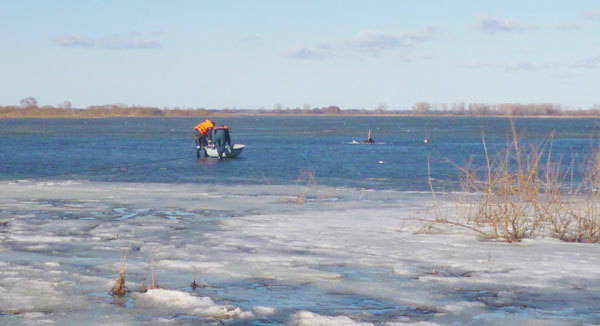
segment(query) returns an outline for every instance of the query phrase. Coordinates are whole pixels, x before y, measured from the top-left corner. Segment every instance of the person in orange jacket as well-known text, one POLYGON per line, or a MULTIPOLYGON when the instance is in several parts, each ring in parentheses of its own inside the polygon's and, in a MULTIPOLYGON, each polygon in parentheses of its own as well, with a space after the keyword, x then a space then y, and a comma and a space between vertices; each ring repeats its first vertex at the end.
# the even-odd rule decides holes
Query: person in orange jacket
POLYGON ((194 127, 194 133, 196 145, 197 153, 197 158, 199 158, 201 150, 204 154, 206 157, 206 152, 204 148, 212 139, 212 130, 215 125, 213 121, 208 118, 194 127))

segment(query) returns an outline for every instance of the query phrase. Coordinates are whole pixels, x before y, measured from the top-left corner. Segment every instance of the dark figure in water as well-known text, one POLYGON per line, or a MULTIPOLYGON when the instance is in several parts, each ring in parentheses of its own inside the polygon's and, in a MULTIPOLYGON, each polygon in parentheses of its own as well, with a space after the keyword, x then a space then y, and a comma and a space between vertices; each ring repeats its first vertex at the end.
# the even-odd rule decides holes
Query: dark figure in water
POLYGON ((367 139, 362 142, 364 143, 374 143, 376 142, 372 139, 371 134, 371 129, 369 129, 368 136, 368 138, 367 139))
POLYGON ((229 131, 228 127, 224 125, 214 127, 213 132, 213 142, 217 150, 219 159, 222 159, 224 153, 227 149, 231 150, 231 143, 229 131))

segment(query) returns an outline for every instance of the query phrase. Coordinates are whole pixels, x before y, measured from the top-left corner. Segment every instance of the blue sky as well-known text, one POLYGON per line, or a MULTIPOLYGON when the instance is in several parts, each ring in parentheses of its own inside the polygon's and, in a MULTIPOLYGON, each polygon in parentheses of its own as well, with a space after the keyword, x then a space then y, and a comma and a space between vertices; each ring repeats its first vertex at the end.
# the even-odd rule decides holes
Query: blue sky
POLYGON ((41 105, 58 105, 69 99, 75 107, 115 103, 164 107, 190 107, 255 109, 260 108, 339 105, 342 109, 385 107, 391 109, 409 109, 417 100, 433 103, 558 103, 566 106, 587 108, 600 102, 600 1, 399 1, 24 1, 0 2, 0 105, 14 105, 27 96, 34 96, 41 105))

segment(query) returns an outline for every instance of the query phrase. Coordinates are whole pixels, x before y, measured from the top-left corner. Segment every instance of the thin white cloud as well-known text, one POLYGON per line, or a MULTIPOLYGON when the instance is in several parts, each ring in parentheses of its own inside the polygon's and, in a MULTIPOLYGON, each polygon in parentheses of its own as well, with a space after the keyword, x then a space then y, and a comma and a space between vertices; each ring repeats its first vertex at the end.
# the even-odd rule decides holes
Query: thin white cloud
POLYGON ((332 43, 328 42, 319 42, 316 46, 316 48, 324 50, 328 50, 333 48, 335 46, 332 43))
POLYGON ((569 73, 560 73, 558 74, 554 74, 553 77, 559 79, 566 80, 571 79, 576 77, 576 75, 569 73))
POLYGON ((488 69, 501 70, 507 72, 530 71, 537 71, 555 68, 564 68, 566 67, 576 69, 591 69, 600 68, 600 55, 597 55, 577 60, 567 64, 563 63, 547 63, 529 62, 525 61, 513 63, 483 63, 477 62, 465 64, 464 67, 472 69, 488 69))
POLYGON ((305 47, 294 47, 288 50, 288 56, 289 56, 295 59, 307 60, 308 59, 315 59, 320 57, 315 51, 305 47))
POLYGON ((518 71, 534 71, 544 69, 548 67, 547 65, 542 64, 538 63, 526 62, 518 62, 516 63, 512 63, 503 65, 504 70, 507 71, 511 72, 518 71))
POLYGON ((472 69, 482 69, 493 68, 497 66, 495 65, 490 64, 486 63, 476 62, 472 62, 464 65, 464 67, 472 69))
POLYGON ((54 40, 55 44, 62 47, 69 47, 73 48, 77 47, 86 48, 124 49, 148 49, 160 47, 160 44, 154 41, 143 38, 140 33, 132 33, 128 36, 112 36, 103 38, 98 40, 88 37, 76 34, 65 35, 57 37, 54 40))
POLYGON ((341 39, 330 41, 323 41, 318 43, 313 47, 295 47, 287 51, 288 56, 298 59, 311 59, 327 57, 336 53, 344 52, 365 51, 372 54, 378 54, 379 51, 411 47, 416 46, 422 43, 435 38, 436 30, 434 27, 427 27, 420 31, 412 33, 390 33, 368 30, 364 30, 360 31, 346 39, 341 39))
POLYGON ((415 33, 409 33, 404 35, 414 43, 418 43, 427 41, 432 40, 437 36, 438 30, 435 26, 426 26, 424 29, 415 33))
POLYGON ((596 56, 581 59, 573 62, 569 64, 569 67, 572 68, 593 69, 600 66, 600 55, 596 56))
POLYGON ((78 47, 88 48, 96 46, 94 40, 84 36, 76 34, 71 34, 69 35, 65 35, 54 38, 54 42, 59 46, 64 47, 78 47))
POLYGON ((115 36, 114 37, 106 38, 100 41, 99 44, 101 47, 109 49, 148 49, 160 47, 160 44, 154 41, 144 39, 136 37, 130 37, 126 38, 115 36))
POLYGON ((589 20, 596 21, 600 21, 600 10, 598 9, 594 10, 589 10, 584 12, 583 15, 584 18, 589 20))
POLYGON ((513 32, 526 30, 528 28, 526 26, 518 22, 512 18, 502 18, 486 16, 483 16, 478 18, 477 27, 482 31, 490 33, 507 32, 513 32))
POLYGON ((263 41, 263 37, 261 35, 257 34, 248 34, 250 35, 246 35, 240 38, 239 42, 242 43, 254 43, 261 42, 263 41))
POLYGON ((551 65, 539 63, 523 61, 521 62, 492 64, 488 63, 470 63, 465 65, 465 67, 473 69, 492 69, 499 70, 507 72, 530 71, 536 71, 549 68, 551 65))
POLYGON ((383 33, 374 31, 368 31, 364 30, 357 33, 350 39, 345 42, 345 44, 353 47, 364 48, 371 48, 382 49, 400 47, 404 47, 408 45, 408 40, 404 37, 400 35, 383 33))
POLYGON ((562 24, 554 26, 556 29, 566 31, 570 31, 579 30, 583 28, 583 26, 578 24, 562 24))
POLYGON ((360 31, 350 38, 342 42, 347 46, 364 49, 377 49, 375 50, 397 48, 411 46, 434 38, 435 28, 431 27, 427 27, 422 31, 414 33, 389 33, 367 30, 360 31))

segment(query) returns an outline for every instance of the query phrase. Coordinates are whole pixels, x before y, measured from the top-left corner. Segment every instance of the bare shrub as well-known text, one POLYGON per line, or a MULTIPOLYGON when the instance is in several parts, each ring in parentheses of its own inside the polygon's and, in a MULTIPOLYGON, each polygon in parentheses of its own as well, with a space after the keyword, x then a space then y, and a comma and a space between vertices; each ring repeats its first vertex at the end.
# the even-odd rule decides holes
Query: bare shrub
POLYGON ((490 159, 484 135, 482 139, 486 161, 485 173, 475 169, 470 161, 465 167, 459 167, 463 189, 471 196, 475 196, 475 200, 468 203, 472 206, 467 217, 467 223, 473 223, 492 238, 502 239, 510 242, 535 237, 549 226, 551 235, 565 241, 600 242, 600 151, 596 150, 583 164, 583 180, 577 187, 573 187, 572 176, 570 191, 568 186, 567 177, 573 173, 574 163, 568 171, 561 171, 561 162, 552 160, 552 135, 538 144, 524 147, 511 120, 512 138, 504 151, 498 153, 494 159, 490 159))
POLYGON ((125 276, 124 278, 125 271, 127 254, 128 252, 127 251, 123 251, 121 257, 121 262, 119 272, 119 274, 110 292, 112 296, 118 296, 122 297, 123 296, 127 293, 127 289, 125 285, 125 276))
POLYGON ((308 195, 309 195, 311 191, 315 192, 318 188, 318 184, 314 176, 314 173, 311 171, 301 169, 297 181, 301 188, 298 193, 294 202, 298 204, 304 204, 308 195))
POLYGON ((473 203, 475 206, 474 215, 468 219, 477 224, 485 226, 491 237, 504 239, 508 241, 517 241, 525 237, 534 236, 539 222, 535 216, 539 216, 537 209, 540 206, 538 202, 542 184, 539 175, 540 162, 543 156, 543 145, 531 147, 528 151, 522 152, 521 145, 514 124, 511 122, 512 132, 512 140, 504 152, 499 153, 493 162, 490 158, 484 136, 482 135, 486 161, 486 171, 482 174, 472 168, 471 164, 459 170, 463 173, 462 184, 466 192, 479 194, 479 198, 473 203))
POLYGON ((565 241, 586 242, 600 242, 600 150, 596 149, 595 153, 591 154, 589 158, 585 160, 583 180, 568 203, 566 216, 561 216, 552 221, 552 224, 555 236, 565 241))

